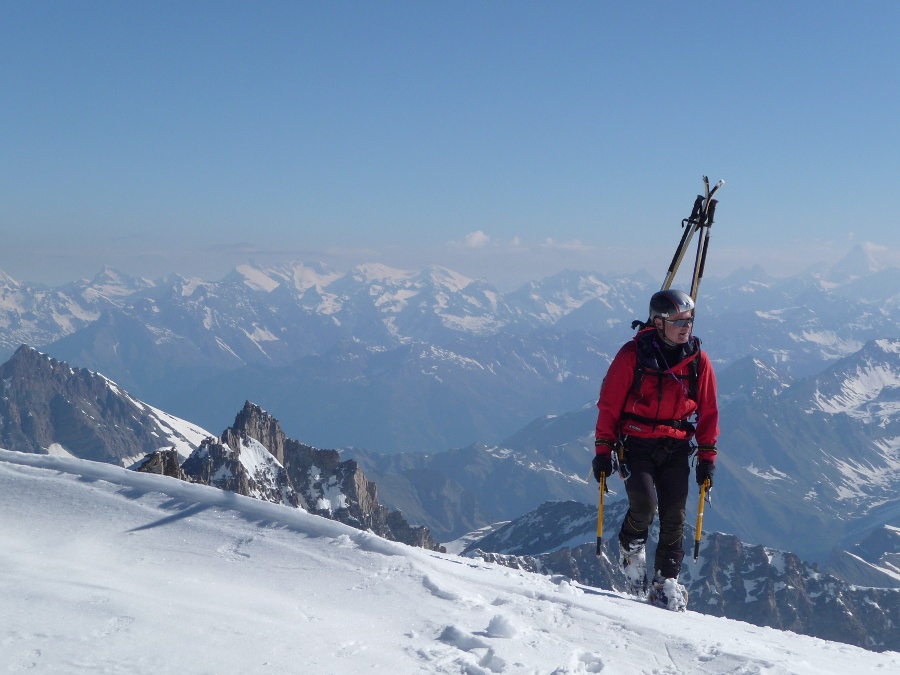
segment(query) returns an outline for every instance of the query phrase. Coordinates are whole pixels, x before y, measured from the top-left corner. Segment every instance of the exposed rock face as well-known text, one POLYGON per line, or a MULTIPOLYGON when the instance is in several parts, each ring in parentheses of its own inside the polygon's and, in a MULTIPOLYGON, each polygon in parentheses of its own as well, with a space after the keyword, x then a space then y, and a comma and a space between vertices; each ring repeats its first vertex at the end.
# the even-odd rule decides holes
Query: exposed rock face
MULTIPOLYGON (((260 443, 250 438, 233 446, 221 443, 217 439, 209 438, 181 466, 191 481, 207 484, 224 490, 274 503, 297 507, 301 505, 300 497, 289 482, 284 467, 277 462, 260 443)), ((230 441, 236 442, 232 434, 230 441)))
POLYGON ((159 451, 154 452, 147 455, 144 460, 132 467, 135 471, 167 476, 179 479, 185 481, 189 480, 187 476, 180 465, 180 458, 177 451, 173 450, 159 451))
POLYGON ((0 369, 0 446, 13 450, 41 454, 64 452, 83 459, 120 464, 130 464, 133 459, 173 445, 177 440, 186 449, 191 444, 173 429, 164 427, 153 409, 132 398, 103 376, 84 369, 76 369, 24 345, 0 369))
POLYGON ((260 442, 280 464, 285 465, 284 449, 287 438, 274 418, 267 414, 258 406, 246 402, 243 408, 237 415, 233 426, 225 430, 222 436, 222 442, 235 449, 240 448, 241 439, 254 439, 260 442))
POLYGON ((758 625, 783 629, 880 651, 900 649, 900 589, 858 587, 823 573, 803 562, 794 554, 742 543, 736 537, 714 532, 708 539, 702 552, 703 564, 698 573, 690 570, 694 578, 690 584, 691 604, 703 613, 737 619, 758 625))
POLYGON ((286 437, 276 419, 248 400, 236 417, 234 425, 223 432, 221 440, 209 439, 183 463, 183 469, 190 479, 249 496, 302 508, 312 513, 340 521, 360 529, 369 530, 385 538, 429 549, 439 548, 427 528, 410 526, 399 511, 391 511, 378 503, 376 484, 369 482, 354 460, 341 461, 338 451, 317 449, 286 437))

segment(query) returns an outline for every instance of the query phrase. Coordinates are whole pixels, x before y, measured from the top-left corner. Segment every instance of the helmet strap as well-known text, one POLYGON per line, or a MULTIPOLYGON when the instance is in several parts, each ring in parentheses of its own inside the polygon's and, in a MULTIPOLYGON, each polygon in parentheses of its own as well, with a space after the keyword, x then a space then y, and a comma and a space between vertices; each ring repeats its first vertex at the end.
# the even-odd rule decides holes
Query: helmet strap
POLYGON ((663 323, 661 328, 657 328, 657 335, 662 342, 667 346, 672 347, 678 346, 676 343, 668 339, 665 334, 665 319, 661 319, 663 323))
MULTIPOLYGON (((667 320, 663 317, 659 316, 658 318, 662 321, 661 327, 656 328, 657 335, 659 339, 665 346, 670 347, 678 347, 681 345, 667 338, 666 333, 666 324, 667 320)), ((655 328, 655 322, 654 325, 655 328)))

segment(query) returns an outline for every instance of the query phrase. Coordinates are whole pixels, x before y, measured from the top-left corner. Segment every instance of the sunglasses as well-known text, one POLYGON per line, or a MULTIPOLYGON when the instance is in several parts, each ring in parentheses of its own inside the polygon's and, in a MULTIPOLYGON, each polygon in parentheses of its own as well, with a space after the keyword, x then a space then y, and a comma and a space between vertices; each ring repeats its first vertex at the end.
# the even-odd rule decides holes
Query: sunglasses
POLYGON ((671 320, 665 319, 666 322, 678 327, 683 327, 692 325, 694 321, 693 317, 688 318, 676 320, 671 320))

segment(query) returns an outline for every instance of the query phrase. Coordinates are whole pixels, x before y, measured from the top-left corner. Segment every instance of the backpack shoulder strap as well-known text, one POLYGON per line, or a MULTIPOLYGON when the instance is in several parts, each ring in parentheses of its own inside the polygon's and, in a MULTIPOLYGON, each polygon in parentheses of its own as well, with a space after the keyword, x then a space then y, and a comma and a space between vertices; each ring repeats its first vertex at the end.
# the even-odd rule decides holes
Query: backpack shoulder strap
POLYGON ((646 368, 640 363, 639 359, 636 359, 635 364, 632 384, 630 390, 630 394, 639 395, 644 374, 646 373, 646 368))
MULTIPOLYGON (((698 345, 697 351, 688 363, 688 395, 691 400, 697 401, 699 388, 699 368, 701 351, 698 345)), ((647 368, 641 364, 640 360, 638 357, 635 362, 633 379, 630 392, 635 395, 639 395, 644 375, 649 372, 647 368)), ((657 376, 663 378, 663 373, 656 371, 651 371, 657 376)))
POLYGON ((689 375, 688 394, 690 399, 696 402, 698 400, 699 380, 699 367, 701 350, 700 352, 699 346, 697 352, 688 365, 689 375))

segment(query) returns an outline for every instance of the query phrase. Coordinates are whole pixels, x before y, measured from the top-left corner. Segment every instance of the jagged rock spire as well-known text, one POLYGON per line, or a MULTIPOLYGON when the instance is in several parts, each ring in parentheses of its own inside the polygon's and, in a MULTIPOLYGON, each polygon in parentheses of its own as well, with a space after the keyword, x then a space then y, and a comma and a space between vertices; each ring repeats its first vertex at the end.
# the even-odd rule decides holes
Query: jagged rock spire
POLYGON ((282 466, 285 462, 284 449, 287 438, 282 430, 278 421, 259 406, 250 402, 246 401, 241 411, 237 414, 233 426, 223 432, 222 442, 235 450, 240 447, 240 438, 246 439, 251 438, 260 442, 275 458, 282 466))
POLYGON ((311 513, 343 522, 357 528, 371 531, 385 538, 429 549, 440 549, 427 528, 411 526, 399 511, 392 511, 379 503, 376 484, 368 480, 355 460, 343 460, 336 450, 318 449, 289 438, 284 434, 277 419, 252 402, 247 400, 235 419, 234 425, 223 432, 220 439, 209 438, 181 465, 189 479, 245 495, 305 509, 311 513))

